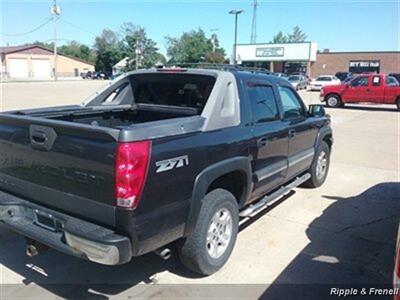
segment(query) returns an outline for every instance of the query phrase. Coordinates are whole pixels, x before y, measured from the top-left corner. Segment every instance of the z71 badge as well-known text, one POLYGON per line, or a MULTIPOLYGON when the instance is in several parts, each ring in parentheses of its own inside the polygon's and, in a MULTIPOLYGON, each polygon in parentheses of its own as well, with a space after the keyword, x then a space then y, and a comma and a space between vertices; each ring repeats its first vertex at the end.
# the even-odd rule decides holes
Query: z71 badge
POLYGON ((159 173, 172 170, 173 169, 184 167, 189 165, 189 160, 187 155, 183 155, 185 156, 182 156, 165 160, 156 162, 156 166, 158 167, 156 171, 156 173, 159 173))

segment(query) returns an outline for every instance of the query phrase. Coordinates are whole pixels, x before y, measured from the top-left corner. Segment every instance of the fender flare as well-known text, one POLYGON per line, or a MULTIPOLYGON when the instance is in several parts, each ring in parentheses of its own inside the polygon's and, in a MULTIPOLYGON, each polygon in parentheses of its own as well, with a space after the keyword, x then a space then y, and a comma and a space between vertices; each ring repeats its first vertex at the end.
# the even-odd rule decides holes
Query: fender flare
POLYGON ((315 147, 316 149, 321 142, 327 135, 331 135, 331 141, 333 144, 332 129, 329 127, 322 127, 319 131, 317 136, 315 144, 315 147))
POLYGON ((245 177, 244 192, 239 202, 239 207, 243 205, 250 195, 252 183, 251 161, 249 157, 233 157, 211 165, 206 168, 201 172, 196 177, 190 202, 189 212, 185 228, 184 236, 190 235, 196 224, 203 202, 202 200, 206 194, 211 183, 216 179, 226 174, 236 171, 242 172, 245 177))

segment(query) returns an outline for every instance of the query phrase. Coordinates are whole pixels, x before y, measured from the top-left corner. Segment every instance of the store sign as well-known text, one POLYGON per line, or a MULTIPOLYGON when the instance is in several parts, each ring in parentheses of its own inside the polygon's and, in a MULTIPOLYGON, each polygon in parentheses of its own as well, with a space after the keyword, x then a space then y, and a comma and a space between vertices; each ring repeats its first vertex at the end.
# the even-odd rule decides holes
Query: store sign
POLYGON ((256 48, 256 57, 279 57, 284 56, 284 47, 265 47, 261 48, 256 48))
POLYGON ((350 67, 373 67, 375 68, 380 67, 380 62, 378 61, 350 61, 350 67))

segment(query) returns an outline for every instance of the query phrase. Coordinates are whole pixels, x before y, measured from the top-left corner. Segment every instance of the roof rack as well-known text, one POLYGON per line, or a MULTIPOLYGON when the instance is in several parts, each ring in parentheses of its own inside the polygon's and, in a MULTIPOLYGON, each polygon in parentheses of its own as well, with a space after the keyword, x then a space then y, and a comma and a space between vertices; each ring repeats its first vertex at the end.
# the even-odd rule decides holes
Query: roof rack
POLYGON ((169 64, 166 64, 159 68, 189 68, 210 69, 228 71, 242 71, 254 73, 259 73, 268 75, 272 73, 267 69, 263 68, 249 67, 244 67, 240 65, 228 64, 205 63, 204 63, 173 63, 169 64))

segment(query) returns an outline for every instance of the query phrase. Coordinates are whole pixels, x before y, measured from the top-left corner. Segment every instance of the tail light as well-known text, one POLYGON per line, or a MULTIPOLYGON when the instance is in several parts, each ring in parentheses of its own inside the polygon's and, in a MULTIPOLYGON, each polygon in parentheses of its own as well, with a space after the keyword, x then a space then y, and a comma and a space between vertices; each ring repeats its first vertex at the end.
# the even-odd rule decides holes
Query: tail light
POLYGON ((142 142, 124 143, 119 143, 117 150, 115 168, 115 189, 116 205, 120 207, 129 208, 136 208, 140 200, 141 195, 146 178, 148 170, 149 159, 151 150, 151 141, 140 141, 142 142))

